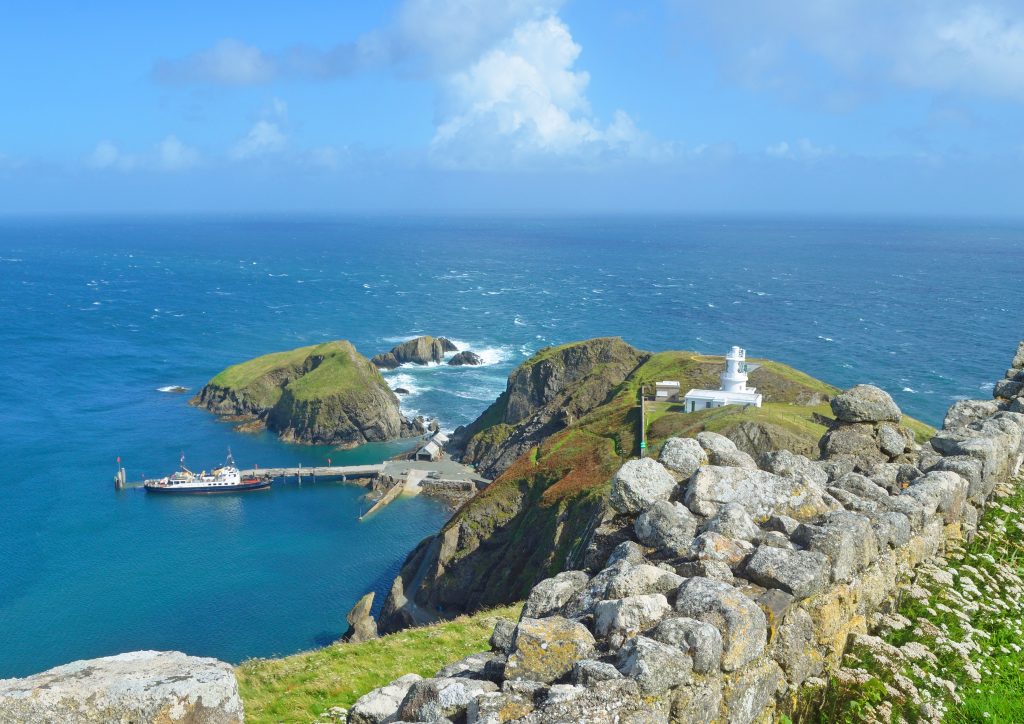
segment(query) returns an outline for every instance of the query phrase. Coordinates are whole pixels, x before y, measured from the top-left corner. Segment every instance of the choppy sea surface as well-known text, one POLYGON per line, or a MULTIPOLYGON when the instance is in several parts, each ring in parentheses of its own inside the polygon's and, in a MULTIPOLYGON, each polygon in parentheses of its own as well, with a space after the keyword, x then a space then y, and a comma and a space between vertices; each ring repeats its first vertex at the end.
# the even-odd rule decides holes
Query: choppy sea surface
POLYGON ((614 334, 645 350, 689 349, 718 354, 738 343, 752 355, 779 359, 838 386, 871 381, 889 390, 906 412, 936 424, 957 397, 988 397, 1024 332, 1020 311, 1024 258, 1024 225, 994 222, 749 218, 595 217, 576 218, 402 217, 147 218, 0 219, 0 677, 26 674, 74 659, 145 648, 172 649, 234 661, 293 652, 330 642, 344 631, 344 615, 366 589, 385 593, 407 551, 446 520, 446 508, 424 497, 399 500, 374 517, 359 523, 362 489, 338 484, 288 483, 259 494, 181 499, 148 496, 141 490, 114 491, 111 481, 120 455, 131 479, 171 472, 182 451, 195 468, 220 463, 229 445, 241 466, 375 462, 402 449, 402 442, 342 451, 282 444, 269 434, 243 434, 160 387, 184 385, 193 393, 224 366, 261 354, 343 337, 369 357, 417 334, 445 335, 484 356, 485 366, 402 368, 387 375, 391 385, 408 389, 405 410, 438 418, 447 430, 473 419, 502 389, 509 370, 543 345, 614 334))

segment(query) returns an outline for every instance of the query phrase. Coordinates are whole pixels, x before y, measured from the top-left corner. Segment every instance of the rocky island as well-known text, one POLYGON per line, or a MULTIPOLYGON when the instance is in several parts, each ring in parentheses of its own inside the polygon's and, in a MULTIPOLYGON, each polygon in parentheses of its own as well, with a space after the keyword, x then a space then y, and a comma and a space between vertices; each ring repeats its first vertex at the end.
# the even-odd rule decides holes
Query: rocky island
POLYGON ((451 352, 458 352, 458 348, 451 341, 444 337, 420 336, 397 345, 389 352, 376 355, 371 360, 373 364, 382 369, 394 369, 404 364, 410 363, 420 365, 434 363, 439 364, 444 361, 445 354, 451 352))
POLYGON ((344 339, 262 356, 227 368, 216 376, 191 400, 192 404, 224 417, 242 422, 245 429, 266 428, 278 434, 283 441, 349 446, 421 435, 425 430, 422 419, 409 420, 401 414, 398 399, 374 365, 344 339))

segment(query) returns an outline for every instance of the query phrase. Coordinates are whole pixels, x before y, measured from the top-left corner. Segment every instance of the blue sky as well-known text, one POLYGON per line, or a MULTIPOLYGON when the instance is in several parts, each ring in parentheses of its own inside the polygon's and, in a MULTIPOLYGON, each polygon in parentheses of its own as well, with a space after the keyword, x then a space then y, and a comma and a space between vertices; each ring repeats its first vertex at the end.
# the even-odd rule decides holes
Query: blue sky
POLYGON ((1020 215, 1024 153, 1024 3, 997 0, 822 0, 812 4, 778 0, 654 0, 626 3, 607 0, 404 0, 393 2, 56 3, 40 0, 6 8, 0 35, 0 212, 495 211, 569 211, 1020 215))

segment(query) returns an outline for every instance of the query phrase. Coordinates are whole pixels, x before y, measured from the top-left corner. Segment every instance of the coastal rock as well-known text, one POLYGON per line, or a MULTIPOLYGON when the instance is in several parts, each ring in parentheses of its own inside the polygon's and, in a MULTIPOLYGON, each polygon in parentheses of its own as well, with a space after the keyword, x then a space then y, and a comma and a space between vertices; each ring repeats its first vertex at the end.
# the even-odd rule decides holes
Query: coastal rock
POLYGON ((658 500, 640 514, 634 523, 634 531, 639 541, 645 545, 655 548, 660 553, 667 556, 676 556, 688 549, 694 537, 698 522, 696 517, 681 503, 658 500))
POLYGON ((999 411, 999 404, 992 400, 958 400, 948 409, 943 422, 943 429, 954 430, 966 428, 970 424, 991 416, 999 411))
POLYGON ((682 438, 674 437, 667 440, 663 445, 658 460, 664 466, 680 480, 689 479, 702 465, 709 464, 708 455, 698 441, 692 438, 682 438))
POLYGON ((375 596, 374 592, 369 592, 359 599, 347 615, 346 619, 350 627, 343 636, 344 640, 351 643, 358 643, 376 638, 379 636, 376 622, 371 613, 373 602, 375 596))
POLYGON ((407 674, 384 686, 373 690, 359 698, 348 711, 348 724, 385 724, 396 720, 399 707, 413 684, 423 679, 416 674, 407 674))
POLYGON ((661 594, 632 596, 615 600, 599 601, 594 608, 594 628, 597 635, 608 642, 611 649, 617 649, 630 637, 653 626, 665 616, 671 609, 665 596, 661 594))
POLYGON ((689 656, 677 647, 668 645, 643 636, 636 636, 628 641, 619 652, 618 667, 623 674, 636 681, 640 688, 641 692, 649 696, 658 696, 690 680, 692 667, 692 662, 689 656))
POLYGON ((820 464, 802 455, 796 454, 786 450, 777 450, 763 454, 758 461, 759 467, 763 470, 777 475, 796 479, 806 483, 823 487, 828 483, 828 474, 820 464))
POLYGON ((245 719, 232 666, 215 659, 194 657, 178 652, 139 651, 96 659, 77 661, 25 678, 0 680, 0 722, 48 722, 64 724, 136 721, 199 724, 240 724, 245 719))
POLYGON ((553 577, 543 580, 533 587, 523 609, 522 616, 526 618, 541 618, 559 610, 586 586, 590 579, 584 571, 565 571, 553 577))
POLYGON ((639 564, 626 567, 610 578, 604 592, 604 596, 608 599, 617 599, 632 596, 656 593, 667 594, 674 591, 682 582, 682 578, 672 571, 648 564, 639 564))
POLYGON ((888 393, 881 389, 872 385, 859 384, 833 397, 831 404, 832 411, 838 421, 848 423, 873 423, 887 421, 898 422, 902 419, 902 414, 899 408, 888 393))
POLYGON ((758 657, 765 649, 767 637, 767 621, 764 613, 756 603, 729 584, 714 580, 694 577, 687 580, 681 585, 677 595, 675 610, 682 615, 714 626, 722 634, 723 650, 721 666, 724 671, 734 671, 758 657))
POLYGON ((395 721, 427 722, 464 719, 466 710, 470 702, 481 694, 494 691, 498 688, 493 682, 474 679, 456 678, 428 678, 413 682, 399 707, 395 721))
POLYGON ((484 360, 481 356, 471 351, 466 350, 455 354, 448 362, 448 366, 474 366, 483 364, 484 360))
POLYGON ((591 657, 594 651, 595 641, 590 631, 579 623, 556 615, 541 619, 523 618, 517 626, 512 650, 506 666, 506 679, 522 679, 546 683, 552 683, 570 672, 576 661, 591 657))
POLYGON ((445 353, 458 351, 456 346, 449 340, 443 337, 420 336, 397 345, 391 351, 374 356, 370 361, 378 367, 385 369, 393 369, 408 363, 423 365, 431 363, 442 363, 445 353))
POLYGON ((662 620, 649 635, 654 640, 677 647, 691 656, 694 671, 701 674, 710 674, 718 671, 720 666, 723 646, 721 632, 711 624, 685 617, 662 620))
MULTIPOLYGON (((636 680, 620 678, 597 682, 587 687, 560 684, 549 688, 545 697, 532 712, 514 720, 519 724, 669 724, 668 703, 642 695, 636 680)), ((497 710, 502 713, 490 719, 478 718, 472 721, 494 723, 510 721, 503 713, 510 709, 503 707, 497 710)))
POLYGON ((341 340, 264 356, 228 368, 215 376, 190 403, 220 415, 248 422, 250 427, 265 426, 287 442, 348 446, 420 435, 425 431, 421 421, 409 420, 401 415, 398 398, 375 367, 347 341, 341 340))
POLYGON ((667 500, 676 486, 676 481, 661 464, 649 457, 626 461, 612 479, 609 503, 617 512, 628 514, 636 514, 660 500, 667 500))
POLYGON ((611 664, 591 659, 584 659, 576 663, 573 668, 572 675, 572 682, 579 686, 589 686, 598 682, 622 678, 622 674, 611 664))
POLYGON ((684 502, 691 511, 699 515, 714 516, 724 504, 736 503, 744 507, 755 520, 762 520, 774 515, 784 515, 801 520, 815 517, 826 512, 832 507, 824 498, 824 490, 814 484, 757 470, 750 470, 728 467, 704 466, 689 480, 684 497, 684 502))
POLYGON ((710 431, 704 431, 697 434, 696 440, 706 453, 712 465, 739 467, 756 471, 757 466, 752 456, 738 449, 735 443, 727 437, 710 431))
POLYGON ((752 544, 747 541, 730 538, 714 532, 703 532, 694 539, 688 554, 700 561, 715 561, 725 564, 731 569, 735 569, 753 550, 752 544))
POLYGON ((806 598, 824 590, 829 583, 830 573, 830 563, 828 558, 820 552, 789 550, 761 545, 744 566, 748 578, 752 581, 768 588, 779 588, 799 598, 806 598))
POLYGON ((793 536, 794 541, 804 546, 809 550, 823 554, 831 560, 832 568, 832 580, 836 582, 849 581, 854 575, 872 562, 879 555, 870 520, 866 517, 849 511, 841 510, 831 512, 815 523, 801 525, 793 536))
POLYGON ((870 471, 877 465, 888 461, 888 456, 881 451, 875 436, 874 425, 866 423, 856 424, 842 425, 828 432, 821 438, 820 447, 822 457, 830 460, 845 459, 853 463, 855 470, 870 471))
POLYGON ((732 539, 746 541, 754 541, 760 539, 762 532, 753 520, 744 507, 736 503, 728 503, 719 507, 717 513, 704 524, 704 531, 716 533, 732 539))

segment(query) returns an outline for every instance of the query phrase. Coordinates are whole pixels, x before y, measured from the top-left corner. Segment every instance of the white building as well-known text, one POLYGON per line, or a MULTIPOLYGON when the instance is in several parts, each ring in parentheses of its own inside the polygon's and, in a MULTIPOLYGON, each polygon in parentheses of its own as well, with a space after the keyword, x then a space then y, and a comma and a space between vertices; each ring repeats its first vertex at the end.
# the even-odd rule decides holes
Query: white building
POLYGON ((763 396, 753 388, 747 386, 749 368, 746 362, 745 350, 734 345, 726 356, 726 368, 720 376, 721 386, 719 390, 711 390, 691 389, 684 397, 684 408, 687 412, 720 407, 727 405, 747 405, 762 406, 763 396))
POLYGON ((655 383, 655 402, 679 402, 681 398, 680 396, 681 388, 680 382, 676 381, 659 381, 655 383))

